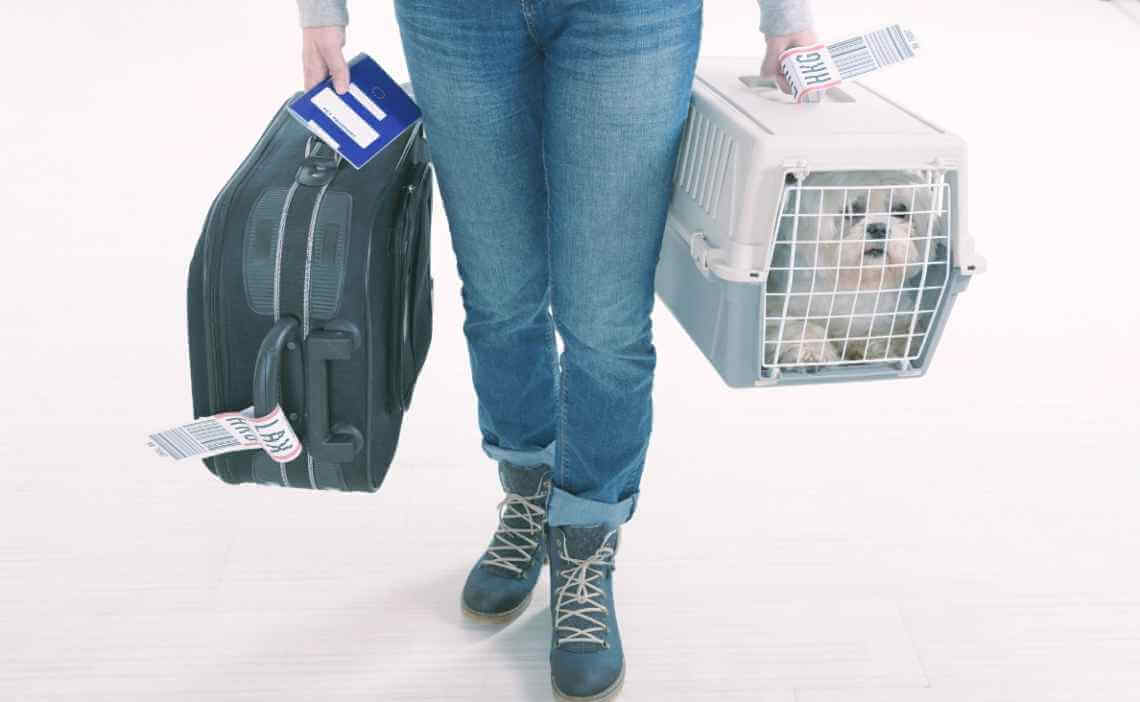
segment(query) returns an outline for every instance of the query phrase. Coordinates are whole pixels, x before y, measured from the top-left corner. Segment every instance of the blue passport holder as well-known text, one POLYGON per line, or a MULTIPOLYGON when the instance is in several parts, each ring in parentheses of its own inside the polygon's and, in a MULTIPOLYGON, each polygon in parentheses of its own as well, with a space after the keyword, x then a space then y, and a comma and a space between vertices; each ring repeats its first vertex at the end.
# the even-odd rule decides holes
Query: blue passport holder
POLYGON ((359 169, 421 118, 421 112, 414 102, 383 70, 375 61, 365 54, 360 54, 349 62, 350 82, 348 92, 339 96, 332 87, 331 78, 327 78, 294 100, 289 106, 290 113, 310 131, 329 145, 354 167, 359 169))

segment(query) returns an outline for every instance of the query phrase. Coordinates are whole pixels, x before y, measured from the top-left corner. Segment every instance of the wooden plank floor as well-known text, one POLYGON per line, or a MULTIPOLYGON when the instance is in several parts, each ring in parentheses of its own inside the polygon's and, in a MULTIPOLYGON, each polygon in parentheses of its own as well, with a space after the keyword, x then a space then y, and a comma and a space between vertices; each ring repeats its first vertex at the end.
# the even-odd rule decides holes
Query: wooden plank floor
MULTIPOLYGON (((1140 406, 1135 351, 1140 340, 1131 263, 1140 260, 1135 183, 1137 107, 1112 79, 1075 59, 1089 53, 1114 66, 1140 66, 1140 31, 1107 2, 929 3, 872 2, 877 17, 914 26, 926 47, 923 61, 882 74, 873 84, 968 138, 972 151, 970 227, 992 267, 961 296, 930 375, 920 381, 772 391, 728 391, 661 304, 654 315, 659 358, 653 438, 638 514, 625 530, 615 588, 629 663, 624 701, 737 700, 779 702, 1121 702, 1140 691, 1140 480, 1135 451, 1140 406), (990 73, 982 47, 1036 59, 1014 90, 990 73)), ((0 700, 549 700, 547 578, 524 616, 505 629, 475 626, 459 616, 458 594, 467 570, 491 534, 499 492, 492 465, 480 453, 456 276, 442 207, 434 237, 437 314, 434 345, 388 481, 377 495, 337 495, 222 485, 200 467, 160 461, 142 446, 145 433, 189 418, 184 313, 185 268, 207 205, 297 76, 293 10, 267 1, 236 4, 214 0, 199 3, 21 4, 5 11, 8 31, 3 54, 22 102, 0 105, 7 229, 1 287, 10 310, 0 331, 5 390, 0 409, 0 700)), ((759 49, 754 2, 707 3, 705 53, 748 55, 759 49)), ((400 75, 400 54, 389 3, 354 3, 350 51, 368 50, 400 75)), ((822 35, 866 29, 866 5, 818 0, 822 35)))

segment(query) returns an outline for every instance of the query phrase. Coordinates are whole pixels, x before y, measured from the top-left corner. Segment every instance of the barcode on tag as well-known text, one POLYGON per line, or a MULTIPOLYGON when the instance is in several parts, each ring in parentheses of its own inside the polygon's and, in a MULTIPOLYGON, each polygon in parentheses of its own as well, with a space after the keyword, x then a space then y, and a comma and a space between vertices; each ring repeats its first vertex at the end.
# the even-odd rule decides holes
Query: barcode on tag
POLYGON ((823 93, 845 81, 915 57, 918 44, 913 33, 896 24, 827 45, 818 44, 787 49, 780 56, 780 67, 796 103, 821 102, 823 93))
POLYGON ((176 427, 148 435, 148 445, 160 455, 179 460, 192 457, 205 458, 224 453, 254 449, 263 449, 275 462, 286 463, 296 459, 304 448, 280 406, 276 407, 263 417, 254 417, 254 408, 250 407, 240 412, 224 412, 176 427))
POLYGON ((829 45, 828 49, 838 69, 842 79, 847 80, 914 57, 918 46, 913 34, 896 24, 829 45))
POLYGON ((209 418, 150 435, 150 440, 154 446, 170 457, 180 459, 196 456, 214 455, 241 446, 240 442, 222 425, 215 418, 209 418))

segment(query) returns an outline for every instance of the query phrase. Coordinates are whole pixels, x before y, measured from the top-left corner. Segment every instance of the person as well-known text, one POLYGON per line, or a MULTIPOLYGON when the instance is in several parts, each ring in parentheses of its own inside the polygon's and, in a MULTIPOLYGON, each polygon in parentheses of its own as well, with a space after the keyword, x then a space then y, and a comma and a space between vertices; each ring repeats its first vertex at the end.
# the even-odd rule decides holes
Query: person
MULTIPOLYGON (((702 0, 395 0, 395 11, 416 102, 420 105, 456 256, 483 452, 497 462, 504 493, 496 533, 468 575, 460 597, 463 612, 479 620, 507 623, 523 611, 546 560, 550 561, 552 685, 557 698, 578 701, 611 699, 620 689, 626 671, 613 595, 613 573, 620 528, 634 514, 651 426, 651 389, 656 360, 650 324, 656 262, 661 247, 680 135, 686 118, 702 26, 702 0), (556 329, 565 349, 557 354, 556 329)), ((331 75, 336 92, 346 92, 349 77, 342 51, 348 17, 344 0, 300 0, 305 89, 331 75)), ((759 0, 767 48, 761 72, 778 77, 777 56, 785 49, 815 42, 807 0, 759 0)))

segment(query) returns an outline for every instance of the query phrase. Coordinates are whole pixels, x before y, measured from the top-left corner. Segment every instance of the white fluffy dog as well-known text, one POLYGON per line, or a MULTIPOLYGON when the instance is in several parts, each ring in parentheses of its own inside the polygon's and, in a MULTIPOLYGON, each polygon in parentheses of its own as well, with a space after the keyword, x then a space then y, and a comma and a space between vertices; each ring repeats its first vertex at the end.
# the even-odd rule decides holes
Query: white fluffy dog
POLYGON ((932 190, 919 175, 899 171, 823 172, 805 178, 804 190, 788 192, 782 214, 766 299, 765 360, 769 365, 796 364, 810 371, 840 361, 898 360, 917 349, 923 325, 915 311, 920 297, 917 290, 925 265, 936 259, 936 244, 943 239, 941 224, 934 210, 932 190))

